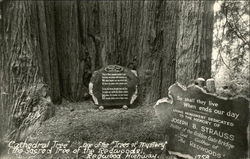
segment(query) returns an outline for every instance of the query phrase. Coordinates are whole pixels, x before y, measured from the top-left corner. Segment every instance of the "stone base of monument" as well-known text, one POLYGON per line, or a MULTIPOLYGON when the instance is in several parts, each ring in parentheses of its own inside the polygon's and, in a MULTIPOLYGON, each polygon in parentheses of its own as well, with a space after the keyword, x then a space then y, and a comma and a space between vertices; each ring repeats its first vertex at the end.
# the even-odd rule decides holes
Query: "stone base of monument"
POLYGON ((128 107, 127 105, 123 105, 122 107, 125 111, 126 109, 127 111, 128 107))
MULTIPOLYGON (((128 110, 128 106, 127 105, 123 105, 122 108, 122 109, 127 110, 128 110)), ((104 110, 106 108, 103 106, 99 106, 98 109, 100 110, 104 110)))
POLYGON ((127 109, 133 104, 137 97, 137 90, 138 80, 136 71, 120 66, 116 65, 109 65, 107 66, 94 72, 90 81, 89 86, 89 93, 92 97, 94 104, 98 106, 100 110, 101 110, 108 107, 111 108, 120 108, 127 109))
POLYGON ((103 110, 105 108, 103 106, 99 106, 98 108, 99 110, 103 110))

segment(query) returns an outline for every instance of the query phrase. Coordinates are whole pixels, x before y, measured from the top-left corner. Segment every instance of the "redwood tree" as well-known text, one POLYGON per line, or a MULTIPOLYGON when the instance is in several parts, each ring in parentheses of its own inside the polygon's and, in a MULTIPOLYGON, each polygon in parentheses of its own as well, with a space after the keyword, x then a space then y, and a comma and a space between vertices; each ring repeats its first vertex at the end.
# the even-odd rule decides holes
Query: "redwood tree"
POLYGON ((6 132, 6 128, 8 127, 9 118, 17 118, 23 116, 27 114, 27 109, 21 104, 25 99, 24 94, 25 90, 37 83, 39 79, 38 70, 38 64, 35 53, 39 51, 39 40, 37 30, 38 21, 33 19, 38 13, 35 5, 31 5, 31 2, 21 1, 5 1, 1 3, 3 10, 3 22, 2 27, 3 31, 2 35, 3 35, 1 43, 1 51, 0 58, 1 56, 0 70, 1 76, 0 83, 1 95, 0 99, 1 103, 1 117, 3 122, 1 122, 2 133, 6 132))
POLYGON ((88 96, 88 84, 93 71, 110 64, 117 64, 137 70, 139 79, 139 102, 143 104, 149 104, 162 97, 167 96, 169 86, 177 80, 184 84, 197 77, 209 78, 211 74, 211 60, 212 44, 213 22, 212 1, 184 1, 178 2, 157 0, 153 1, 86 1, 75 0, 71 1, 2 1, 3 12, 2 31, 0 74, 1 102, 2 116, 8 117, 14 110, 19 110, 19 116, 24 111, 22 106, 22 92, 40 81, 46 82, 50 89, 50 95, 54 103, 60 103, 62 98, 74 101, 85 100, 88 96))
POLYGON ((10 127, 10 129, 18 128, 22 122, 29 114, 32 110, 31 103, 28 102, 29 98, 28 96, 33 94, 35 89, 38 88, 38 84, 46 83, 50 89, 50 96, 52 97, 52 101, 56 102, 60 101, 60 93, 57 64, 57 58, 55 40, 54 13, 53 2, 49 2, 37 1, 33 2, 29 1, 3 1, 1 4, 3 9, 2 36, 0 58, 1 56, 0 71, 1 75, 0 90, 1 94, 0 98, 1 112, 1 116, 2 120, 7 122, 1 122, 2 134, 6 129, 6 127, 10 127))
POLYGON ((137 70, 140 81, 139 92, 139 102, 146 104, 153 102, 159 98, 167 95, 167 87, 175 81, 175 62, 176 26, 177 18, 176 14, 177 10, 177 3, 165 1, 109 1, 111 2, 102 1, 95 4, 95 9, 93 9, 96 13, 92 20, 87 22, 96 24, 91 26, 88 33, 96 47, 92 49, 89 49, 95 51, 89 55, 92 57, 96 57, 91 54, 97 54, 99 58, 98 60, 102 67, 109 64, 117 64, 137 70))
POLYGON ((92 72, 104 66, 111 64, 117 64, 137 70, 140 80, 140 101, 144 103, 151 103, 159 98, 167 95, 166 88, 175 81, 175 48, 176 42, 177 4, 173 2, 157 1, 138 1, 134 2, 130 1, 82 1, 56 2, 56 31, 57 51, 62 95, 70 100, 77 101, 84 99, 88 92, 87 88, 92 72))
POLYGON ((211 77, 211 59, 213 35, 213 7, 214 1, 202 1, 179 1, 179 8, 180 6, 178 29, 176 51, 176 61, 177 59, 176 68, 176 77, 178 81, 184 84, 188 84, 190 81, 195 79, 199 77, 202 77, 206 79, 211 77))

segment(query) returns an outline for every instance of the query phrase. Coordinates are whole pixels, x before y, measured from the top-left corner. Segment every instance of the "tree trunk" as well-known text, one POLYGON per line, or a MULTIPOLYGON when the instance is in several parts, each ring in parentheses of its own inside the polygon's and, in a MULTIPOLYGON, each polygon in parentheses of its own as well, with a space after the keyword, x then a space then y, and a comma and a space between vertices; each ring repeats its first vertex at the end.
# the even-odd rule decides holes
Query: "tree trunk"
POLYGON ((203 77, 203 78, 207 79, 211 77, 211 58, 212 48, 213 26, 213 7, 214 1, 180 1, 180 6, 178 30, 177 38, 176 55, 177 60, 176 67, 176 79, 183 84, 187 84, 193 80, 199 77, 203 77))
POLYGON ((48 2, 39 1, 35 3, 37 3, 37 7, 38 17, 34 19, 38 24, 37 30, 37 34, 39 37, 40 50, 36 50, 38 60, 39 60, 40 67, 42 74, 43 79, 44 77, 44 82, 49 85, 50 91, 50 95, 54 103, 61 103, 61 99, 60 82, 58 68, 58 59, 56 50, 55 33, 55 17, 54 19, 55 12, 54 1, 48 2))
MULTIPOLYGON (((1 47, 0 88, 1 120, 18 118, 27 115, 28 108, 22 105, 25 99, 24 95, 30 87, 36 87, 39 81, 44 81, 50 87, 50 95, 54 103, 60 103, 62 97, 75 101, 84 100, 88 95, 88 84, 93 71, 110 64, 116 64, 137 70, 139 81, 139 103, 144 104, 152 103, 168 94, 168 88, 176 80, 184 84, 198 77, 211 78, 211 62, 213 23, 212 1, 175 2, 158 0, 154 1, 85 1, 75 0, 73 1, 38 1, 34 2, 28 1, 4 1, 1 5, 3 16, 1 32, 2 37, 1 47)), ((2 127, 8 127, 5 121, 2 127)))
MULTIPOLYGON (((104 1, 98 3, 99 7, 100 41, 99 55, 101 57, 101 62, 103 66, 111 64, 117 64, 137 70, 139 75, 140 83, 139 89, 140 97, 139 99, 140 103, 148 104, 162 97, 167 95, 167 89, 175 80, 175 76, 174 72, 175 68, 175 50, 176 40, 175 36, 176 32, 176 8, 177 4, 172 2, 156 1, 116 1, 108 2, 104 1), (164 75, 168 73, 168 77, 164 75)), ((99 35, 95 35, 95 37, 99 37, 99 35)))
POLYGON ((138 41, 142 41, 142 45, 138 46, 141 50, 139 52, 140 66, 138 71, 140 79, 140 87, 142 95, 141 100, 148 104, 155 101, 160 98, 167 96, 168 92, 168 87, 175 82, 175 57, 176 35, 176 26, 177 18, 176 14, 177 10, 177 3, 169 1, 160 1, 148 2, 146 1, 142 10, 142 14, 146 19, 142 20, 141 29, 141 37, 144 37, 138 41))
POLYGON ((171 37, 176 35, 176 8, 177 4, 172 2, 150 1, 99 1, 72 1, 70 2, 56 2, 56 37, 59 62, 60 75, 62 92, 63 96, 74 101, 82 100, 88 91, 87 86, 92 73, 96 70, 104 66, 112 64, 116 64, 137 70, 140 80, 140 101, 144 103, 151 103, 159 98, 167 95, 167 87, 175 81, 175 52, 176 38, 171 37), (163 75, 168 73, 168 76, 163 75))
POLYGON ((57 33, 56 32, 58 53, 60 58, 59 66, 61 75, 62 87, 62 92, 64 96, 77 100, 82 99, 87 90, 87 86, 92 72, 101 67, 111 64, 117 64, 137 70, 140 81, 140 96, 139 101, 142 103, 150 103, 162 97, 167 95, 167 89, 176 79, 185 84, 192 79, 199 77, 210 78, 210 72, 212 43, 213 15, 212 8, 213 2, 197 1, 199 2, 181 2, 177 3, 169 1, 158 1, 103 1, 99 2, 95 1, 90 2, 86 1, 58 2, 56 23, 57 33))
POLYGON ((80 9, 78 4, 76 0, 72 1, 62 1, 56 2, 56 39, 57 51, 59 62, 59 68, 61 84, 61 92, 64 97, 72 101, 76 101, 83 100, 88 94, 88 83, 90 79, 91 75, 91 63, 89 54, 86 48, 86 25, 83 21, 86 16, 81 14, 87 11, 83 11, 80 9))
POLYGON ((213 23, 212 1, 187 1, 177 2, 159 0, 155 1, 85 1, 76 0, 72 1, 39 1, 35 2, 27 1, 3 1, 3 22, 3 39, 1 45, 1 73, 0 77, 1 81, 1 113, 7 117, 15 110, 19 109, 22 102, 23 91, 38 81, 41 76, 50 88, 52 101, 60 103, 62 97, 75 101, 84 100, 88 95, 88 84, 93 71, 110 64, 116 64, 137 70, 139 79, 139 103, 144 104, 149 104, 168 94, 168 88, 176 80, 184 84, 197 77, 210 78, 211 74, 211 59, 213 23))
POLYGON ((22 122, 29 114, 32 110, 32 104, 28 102, 30 97, 34 94, 36 89, 44 82, 51 88, 49 94, 52 98, 52 102, 60 102, 61 99, 59 83, 58 67, 57 65, 58 61, 56 51, 54 19, 54 9, 53 2, 45 2, 41 1, 37 2, 25 1, 13 1, 15 2, 4 1, 2 5, 4 5, 3 18, 3 40, 1 44, 1 69, 0 67, 1 75, 1 80, 0 87, 1 95, 0 99, 1 103, 1 117, 8 122, 2 123, 2 128, 10 126, 10 129, 15 129, 19 127, 22 122))
POLYGON ((27 108, 22 105, 26 97, 24 92, 28 90, 29 87, 34 87, 39 80, 38 71, 38 63, 35 57, 35 53, 38 48, 38 39, 37 34, 34 28, 36 28, 37 22, 32 20, 33 16, 32 15, 36 16, 33 11, 35 6, 29 2, 23 1, 13 1, 15 2, 4 1, 2 5, 4 5, 3 18, 3 40, 1 44, 1 65, 0 69, 1 73, 1 80, 0 85, 1 91, 1 116, 5 122, 1 122, 3 130, 7 130, 8 124, 15 127, 17 123, 11 123, 12 119, 23 116, 28 112, 27 108))

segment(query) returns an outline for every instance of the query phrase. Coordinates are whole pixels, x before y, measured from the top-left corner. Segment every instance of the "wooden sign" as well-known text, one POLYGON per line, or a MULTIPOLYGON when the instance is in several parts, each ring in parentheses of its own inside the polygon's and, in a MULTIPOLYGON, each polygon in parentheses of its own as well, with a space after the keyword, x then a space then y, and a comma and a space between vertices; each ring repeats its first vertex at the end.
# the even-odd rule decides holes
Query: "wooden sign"
POLYGON ((206 93, 201 87, 194 85, 187 88, 180 85, 181 84, 176 83, 169 88, 169 98, 159 100, 154 107, 157 115, 166 128, 166 132, 169 137, 167 148, 169 151, 180 156, 185 156, 186 158, 205 159, 240 159, 246 157, 247 151, 247 130, 249 114, 249 101, 243 97, 239 97, 232 99, 224 99, 211 94, 206 93))
POLYGON ((137 88, 138 80, 135 72, 121 66, 115 65, 110 65, 106 67, 94 72, 89 85, 89 91, 92 96, 93 100, 96 105, 103 106, 119 106, 128 105, 126 106, 133 104, 133 103, 137 97, 137 88))

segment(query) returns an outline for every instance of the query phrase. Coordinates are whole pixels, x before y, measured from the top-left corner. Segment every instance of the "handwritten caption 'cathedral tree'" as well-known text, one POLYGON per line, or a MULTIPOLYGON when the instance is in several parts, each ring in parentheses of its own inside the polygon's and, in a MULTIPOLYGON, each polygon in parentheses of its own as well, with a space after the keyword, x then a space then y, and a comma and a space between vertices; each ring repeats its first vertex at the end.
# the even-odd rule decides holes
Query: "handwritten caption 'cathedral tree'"
POLYGON ((26 142, 28 141, 20 142, 10 141, 8 145, 8 154, 19 156, 25 156, 34 157, 40 155, 58 155, 62 154, 66 156, 69 155, 74 155, 78 157, 78 158, 93 159, 132 159, 136 158, 151 159, 157 159, 161 153, 162 153, 167 142, 141 142, 125 143, 117 141, 114 141, 110 143, 103 142, 95 143, 89 143, 85 142, 80 144, 77 146, 72 146, 72 142, 47 141, 49 142, 26 142))

